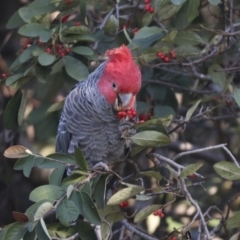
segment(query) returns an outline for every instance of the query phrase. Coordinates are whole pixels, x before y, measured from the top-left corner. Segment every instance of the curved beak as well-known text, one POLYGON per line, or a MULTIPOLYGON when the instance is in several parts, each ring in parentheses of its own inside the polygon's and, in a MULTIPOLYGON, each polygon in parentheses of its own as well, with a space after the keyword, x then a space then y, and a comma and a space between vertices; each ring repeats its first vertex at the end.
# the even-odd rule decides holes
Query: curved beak
POLYGON ((135 106, 136 96, 131 93, 119 93, 117 97, 114 104, 114 109, 117 111, 119 111, 133 108, 135 106))

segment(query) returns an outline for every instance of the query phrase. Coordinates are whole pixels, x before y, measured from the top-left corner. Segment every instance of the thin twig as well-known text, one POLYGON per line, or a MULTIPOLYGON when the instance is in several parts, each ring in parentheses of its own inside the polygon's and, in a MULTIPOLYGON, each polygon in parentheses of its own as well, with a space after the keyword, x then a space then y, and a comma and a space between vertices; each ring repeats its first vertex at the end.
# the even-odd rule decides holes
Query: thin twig
POLYGON ((185 196, 189 201, 196 209, 200 217, 201 223, 205 232, 207 239, 208 240, 212 239, 211 238, 211 236, 208 229, 205 221, 204 216, 199 205, 198 205, 192 197, 187 188, 185 184, 183 179, 179 178, 179 180, 181 184, 183 192, 185 196))
POLYGON ((188 151, 184 152, 182 152, 176 155, 172 160, 175 161, 177 161, 175 160, 183 156, 192 154, 201 152, 215 149, 223 148, 223 146, 227 145, 226 143, 224 144, 220 144, 215 146, 211 146, 204 148, 193 150, 188 151))
POLYGON ((123 226, 124 226, 129 230, 133 232, 137 235, 141 237, 142 239, 149 240, 159 240, 156 238, 154 238, 146 234, 141 232, 141 231, 138 230, 133 226, 129 223, 128 222, 125 218, 122 222, 123 226))

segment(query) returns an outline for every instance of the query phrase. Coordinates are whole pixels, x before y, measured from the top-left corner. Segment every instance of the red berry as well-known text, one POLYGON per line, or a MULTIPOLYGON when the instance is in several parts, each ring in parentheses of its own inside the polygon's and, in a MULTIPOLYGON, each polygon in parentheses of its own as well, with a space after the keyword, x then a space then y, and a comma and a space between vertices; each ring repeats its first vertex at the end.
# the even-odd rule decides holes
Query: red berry
POLYGON ((172 240, 177 240, 177 236, 176 238, 175 236, 170 239, 172 240))
POLYGON ((28 44, 24 44, 23 47, 25 50, 28 46, 28 44))
POLYGON ((66 54, 70 53, 71 49, 70 48, 66 48, 65 51, 65 53, 68 53, 66 54))
POLYGON ((51 48, 46 48, 46 50, 44 50, 48 53, 51 53, 51 48))
POLYGON ((66 4, 70 4, 71 2, 71 0, 66 0, 65 2, 66 4))
POLYGON ((119 111, 117 115, 119 116, 117 117, 121 119, 123 117, 122 113, 124 112, 120 111, 119 111))
POLYGON ((62 23, 66 23, 68 19, 70 16, 71 15, 67 15, 63 17, 62 18, 62 23))
POLYGON ((170 54, 170 58, 175 58, 176 56, 173 50, 171 50, 169 54, 170 54))
POLYGON ((60 53, 59 51, 59 56, 62 57, 66 56, 65 55, 65 53, 61 51, 60 53))
POLYGON ((162 213, 158 215, 161 217, 159 218, 163 218, 164 216, 164 214, 162 213))
POLYGON ((156 211, 152 214, 155 216, 158 216, 158 211, 156 211))
POLYGON ((126 29, 127 27, 127 25, 123 25, 123 27, 121 28, 126 29))
POLYGON ((152 7, 150 7, 149 11, 150 13, 154 13, 155 9, 152 7))
POLYGON ((233 101, 231 99, 227 99, 226 102, 228 106, 232 106, 233 105, 233 101))
POLYGON ((128 114, 124 111, 123 113, 122 111, 122 117, 126 117, 127 115, 128 114))
POLYGON ((163 60, 165 61, 163 62, 169 62, 170 61, 169 57, 165 57, 163 60))
POLYGON ((132 112, 132 116, 134 117, 138 114, 137 113, 134 109, 132 112))
POLYGON ((146 4, 149 4, 150 2, 150 0, 144 0, 145 5, 146 4))
POLYGON ((62 45, 60 44, 56 44, 56 48, 57 50, 62 49, 62 45))
POLYGON ((80 26, 80 22, 75 22, 74 25, 76 26, 80 26))
POLYGON ((133 115, 132 114, 128 114, 128 118, 131 119, 133 118, 133 115))
POLYGON ((150 11, 151 6, 148 4, 145 5, 145 10, 148 11, 150 11))
POLYGON ((6 78, 7 76, 6 72, 5 74, 4 72, 2 75, 2 78, 6 78))
POLYGON ((164 58, 165 56, 162 52, 158 52, 157 55, 159 58, 164 58))
POLYGON ((192 174, 188 176, 193 179, 194 177, 195 179, 195 174, 192 174))
POLYGON ((138 32, 140 30, 138 28, 134 28, 133 33, 134 31, 134 34, 138 32))
POLYGON ((129 205, 128 201, 125 201, 121 203, 118 205, 122 208, 125 208, 129 206, 129 205))

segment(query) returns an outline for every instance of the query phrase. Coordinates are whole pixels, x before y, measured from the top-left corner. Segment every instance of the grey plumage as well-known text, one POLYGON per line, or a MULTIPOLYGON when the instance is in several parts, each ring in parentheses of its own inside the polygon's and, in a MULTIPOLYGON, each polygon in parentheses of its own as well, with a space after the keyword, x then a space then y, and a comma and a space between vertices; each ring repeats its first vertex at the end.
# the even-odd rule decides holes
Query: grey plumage
POLYGON ((125 146, 124 145, 124 139, 121 138, 121 134, 119 130, 119 120, 111 105, 107 103, 105 98, 99 92, 97 85, 98 81, 104 70, 106 62, 104 62, 92 73, 88 77, 87 79, 79 83, 69 94, 66 99, 59 124, 56 145, 56 152, 60 152, 73 154, 75 148, 79 147, 82 151, 90 167, 101 161, 107 164, 118 162, 123 159, 125 146))

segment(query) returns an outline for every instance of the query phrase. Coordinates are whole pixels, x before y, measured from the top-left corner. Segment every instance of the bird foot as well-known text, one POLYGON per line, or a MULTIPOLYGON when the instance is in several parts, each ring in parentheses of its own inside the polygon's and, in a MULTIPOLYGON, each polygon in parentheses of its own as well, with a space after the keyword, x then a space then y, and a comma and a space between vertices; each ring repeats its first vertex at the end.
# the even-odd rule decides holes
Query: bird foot
POLYGON ((135 124, 134 123, 127 120, 125 121, 120 122, 119 127, 119 131, 121 132, 121 136, 124 138, 125 137, 129 137, 133 136, 136 132, 135 128, 134 127, 135 124))
POLYGON ((100 162, 96 164, 92 167, 92 170, 98 170, 99 168, 107 172, 109 171, 109 168, 107 164, 103 162, 100 162))

